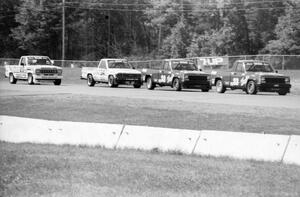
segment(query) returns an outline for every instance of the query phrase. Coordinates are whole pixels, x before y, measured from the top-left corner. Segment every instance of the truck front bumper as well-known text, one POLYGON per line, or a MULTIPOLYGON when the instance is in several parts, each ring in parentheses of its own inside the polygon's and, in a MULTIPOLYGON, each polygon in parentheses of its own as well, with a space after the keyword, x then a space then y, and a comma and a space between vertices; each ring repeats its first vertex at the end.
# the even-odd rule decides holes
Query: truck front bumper
POLYGON ((61 75, 35 75, 33 76, 36 81, 47 81, 47 80, 51 81, 59 79, 63 79, 63 76, 61 75))
POLYGON ((200 89, 211 89, 211 86, 210 81, 183 81, 182 83, 182 87, 184 88, 188 88, 186 89, 190 88, 193 89, 191 88, 200 89))
POLYGON ((140 79, 120 79, 116 78, 115 80, 117 84, 143 84, 142 80, 140 79))
POLYGON ((289 93, 290 92, 291 84, 273 84, 267 83, 263 83, 261 84, 257 84, 258 91, 263 92, 273 92, 284 91, 289 93))

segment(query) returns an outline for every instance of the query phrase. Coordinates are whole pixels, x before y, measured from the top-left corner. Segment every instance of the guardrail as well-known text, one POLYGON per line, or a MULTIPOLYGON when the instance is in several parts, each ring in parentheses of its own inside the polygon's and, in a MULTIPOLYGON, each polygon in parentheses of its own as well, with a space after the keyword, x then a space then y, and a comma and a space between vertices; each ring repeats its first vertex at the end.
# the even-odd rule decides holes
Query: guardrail
MULTIPOLYGON (((230 68, 236 60, 248 60, 253 59, 266 61, 271 63, 275 69, 280 70, 287 70, 300 69, 300 55, 241 55, 237 56, 219 56, 201 57, 197 57, 185 58, 196 61, 199 65, 199 59, 205 59, 212 60, 218 58, 222 58, 224 62, 219 64, 219 66, 224 66, 222 67, 230 68)), ((75 67, 79 68, 84 67, 96 67, 99 61, 72 60, 54 60, 56 66, 60 66, 64 65, 64 67, 71 67, 71 68, 75 67)), ((161 66, 164 60, 148 60, 146 61, 129 61, 133 66, 139 69, 146 68, 155 68, 161 66)), ((0 65, 8 64, 12 65, 13 64, 18 64, 19 59, 9 58, 0 58, 0 65)), ((214 68, 218 68, 218 65, 212 62, 207 66, 211 69, 213 69, 212 65, 217 67, 214 68)))
POLYGON ((147 150, 156 150, 176 152, 181 152, 187 154, 191 154, 209 156, 225 156, 242 159, 251 159, 287 163, 300 165, 300 136, 296 135, 277 135, 257 133, 227 132, 229 131, 189 130, 164 128, 115 124, 77 122, 59 121, 55 121, 7 116, 0 116, 0 140, 8 142, 19 143, 29 142, 32 143, 61 144, 79 145, 100 146, 108 148, 117 148, 121 149, 125 148, 147 150))

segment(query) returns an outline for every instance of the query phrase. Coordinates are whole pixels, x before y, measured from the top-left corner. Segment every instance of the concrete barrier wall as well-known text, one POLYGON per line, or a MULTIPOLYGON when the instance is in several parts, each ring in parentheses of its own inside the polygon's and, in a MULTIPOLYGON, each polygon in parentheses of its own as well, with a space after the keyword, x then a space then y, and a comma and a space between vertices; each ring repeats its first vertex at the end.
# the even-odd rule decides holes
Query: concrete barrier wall
POLYGON ((300 165, 300 136, 292 135, 289 141, 289 143, 286 150, 285 155, 283 157, 283 162, 286 163, 292 164, 296 164, 300 165))
POLYGON ((244 159, 251 159, 273 161, 281 161, 283 155, 288 141, 288 136, 282 135, 269 135, 253 133, 226 132, 222 131, 212 131, 206 130, 201 132, 201 136, 195 149, 194 153, 201 155, 222 156, 226 156, 244 159))
POLYGON ((17 143, 24 142, 42 143, 61 144, 79 145, 104 146, 108 148, 114 148, 122 130, 123 126, 121 125, 94 123, 71 122, 63 121, 51 121, 35 119, 14 117, 6 116, 0 116, 0 140, 17 143))
POLYGON ((59 121, 53 121, 25 118, 6 116, 0 116, 0 140, 9 142, 20 143, 26 142, 39 143, 60 144, 102 146, 109 148, 128 148, 148 150, 157 149, 164 151, 178 151, 188 154, 219 156, 225 156, 243 159, 250 159, 270 161, 282 161, 285 163, 296 164, 300 165, 300 136, 274 135, 266 134, 213 131, 205 130, 201 131, 138 126, 114 124, 90 123, 59 121))
POLYGON ((200 133, 200 131, 191 130, 187 130, 173 129, 152 127, 138 126, 134 126, 126 125, 126 126, 120 138, 117 148, 132 148, 136 149, 149 150, 157 148, 162 151, 179 151, 187 154, 191 154, 194 148, 200 133))

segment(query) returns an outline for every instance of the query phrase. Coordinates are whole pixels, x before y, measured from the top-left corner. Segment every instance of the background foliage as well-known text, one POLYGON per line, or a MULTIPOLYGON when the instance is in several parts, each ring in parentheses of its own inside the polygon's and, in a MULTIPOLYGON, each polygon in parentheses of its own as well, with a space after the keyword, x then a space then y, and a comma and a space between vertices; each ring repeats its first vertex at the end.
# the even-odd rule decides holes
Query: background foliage
POLYGON ((66 25, 65 29, 66 53, 66 59, 98 60, 103 57, 128 57, 134 59, 147 59, 152 58, 205 56, 214 55, 237 55, 266 53, 275 54, 300 54, 300 0, 271 0, 267 1, 243 0, 115 0, 67 0, 63 6, 62 0, 7 0, 0 2, 0 57, 18 57, 25 54, 39 54, 48 55, 54 59, 61 59, 62 27, 62 7, 65 6, 66 25))

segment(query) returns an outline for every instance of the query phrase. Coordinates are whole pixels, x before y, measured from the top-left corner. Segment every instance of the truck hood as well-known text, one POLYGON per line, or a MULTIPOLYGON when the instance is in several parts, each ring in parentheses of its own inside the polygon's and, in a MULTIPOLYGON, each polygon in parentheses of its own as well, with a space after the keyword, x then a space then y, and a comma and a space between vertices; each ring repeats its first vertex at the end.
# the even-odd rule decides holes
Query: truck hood
POLYGON ((127 74, 141 74, 141 72, 137 70, 133 69, 109 69, 109 72, 112 74, 124 73, 127 74))
POLYGON ((180 73, 188 75, 204 75, 206 76, 211 75, 202 71, 180 71, 180 73))
POLYGON ((49 69, 63 69, 60 67, 56 66, 52 66, 46 65, 48 66, 42 65, 36 65, 32 66, 27 66, 27 68, 34 69, 46 69, 44 70, 49 69))
POLYGON ((272 71, 272 73, 266 72, 253 72, 252 74, 259 76, 272 77, 285 77, 285 75, 277 73, 273 73, 272 71))

